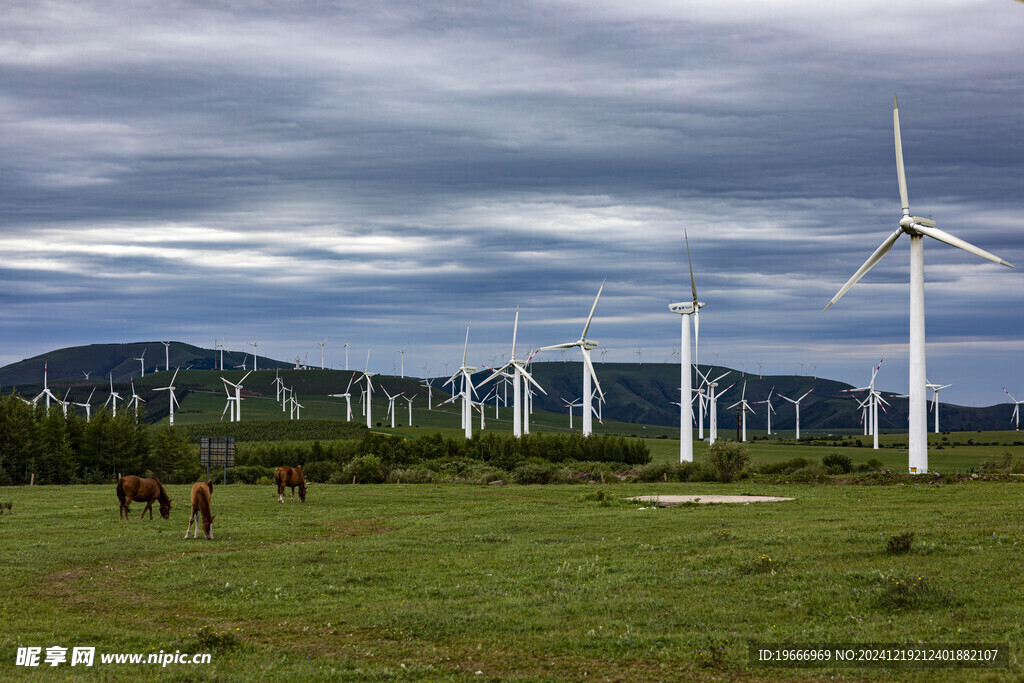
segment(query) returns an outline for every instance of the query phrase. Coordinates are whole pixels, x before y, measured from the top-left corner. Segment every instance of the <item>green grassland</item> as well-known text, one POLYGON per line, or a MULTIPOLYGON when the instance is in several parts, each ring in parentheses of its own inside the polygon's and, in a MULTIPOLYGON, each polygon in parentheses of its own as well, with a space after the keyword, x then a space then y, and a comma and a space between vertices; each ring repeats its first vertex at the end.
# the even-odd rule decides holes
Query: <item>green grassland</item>
POLYGON ((1024 602, 1019 574, 1024 508, 1018 483, 981 482, 936 486, 842 486, 764 485, 748 479, 732 485, 680 484, 521 487, 311 485, 306 504, 278 504, 274 488, 238 485, 214 488, 215 541, 184 539, 186 486, 168 487, 175 504, 170 519, 138 520, 142 505, 134 504, 132 519, 119 521, 113 486, 23 487, 0 489, 11 510, 0 517, 0 624, 0 678, 7 680, 50 678, 208 680, 439 680, 643 680, 724 679, 977 680, 977 670, 771 669, 750 667, 748 641, 845 643, 854 642, 1004 643, 1014 651, 1010 669, 991 671, 991 681, 1018 677, 1024 634, 1024 602), (17 646, 91 645, 101 652, 212 652, 211 665, 129 666, 60 667, 43 671, 13 666, 17 646), (647 509, 623 500, 629 495, 653 493, 756 493, 796 497, 788 503, 647 509), (911 552, 899 556, 885 552, 890 537, 915 531, 911 552))

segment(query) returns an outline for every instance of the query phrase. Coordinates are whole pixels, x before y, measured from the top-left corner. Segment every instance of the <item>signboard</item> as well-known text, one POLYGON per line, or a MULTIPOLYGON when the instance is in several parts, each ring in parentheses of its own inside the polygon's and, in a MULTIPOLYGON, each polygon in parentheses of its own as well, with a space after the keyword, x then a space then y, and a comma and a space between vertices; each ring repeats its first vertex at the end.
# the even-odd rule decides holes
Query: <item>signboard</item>
POLYGON ((200 463, 205 466, 208 480, 211 466, 218 468, 223 468, 224 474, 223 484, 226 484, 226 477, 227 467, 235 466, 235 439, 231 437, 200 437, 200 463))

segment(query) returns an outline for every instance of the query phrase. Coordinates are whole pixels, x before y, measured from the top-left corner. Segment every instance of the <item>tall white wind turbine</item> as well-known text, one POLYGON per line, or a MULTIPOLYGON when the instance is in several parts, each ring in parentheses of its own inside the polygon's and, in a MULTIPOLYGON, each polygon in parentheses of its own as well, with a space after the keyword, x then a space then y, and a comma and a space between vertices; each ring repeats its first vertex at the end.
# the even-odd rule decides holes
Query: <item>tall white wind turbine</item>
POLYGON ((355 377, 355 372, 350 376, 350 380, 345 393, 327 395, 330 397, 345 398, 346 402, 346 421, 352 421, 353 414, 351 407, 351 386, 355 377))
POLYGON ((774 385, 770 391, 768 397, 764 400, 756 402, 759 404, 763 403, 766 404, 767 422, 767 434, 771 436, 771 416, 775 411, 771 400, 774 393, 774 385))
MULTIPOLYGON (((682 316, 680 375, 681 380, 680 399, 680 462, 693 462, 693 436, 692 427, 693 413, 691 397, 692 389, 692 364, 696 362, 696 351, 691 358, 689 316, 692 316, 694 328, 694 338, 699 343, 699 309, 706 305, 698 300, 697 292, 688 245, 688 237, 684 231, 691 283, 692 301, 669 304, 669 310, 682 316)), ((703 418, 701 424, 701 434, 703 430, 703 418)), ((701 407, 704 399, 701 397, 701 407)))
POLYGON ((347 371, 349 370, 348 357, 348 350, 350 346, 349 342, 346 340, 343 346, 345 353, 345 370, 347 371))
POLYGON ((139 402, 146 402, 135 392, 133 380, 130 379, 130 383, 132 391, 132 396, 128 403, 126 407, 131 408, 134 406, 134 414, 137 422, 138 416, 139 402))
POLYGON ((390 415, 391 424, 391 428, 395 428, 395 401, 402 396, 404 392, 400 392, 392 396, 382 385, 381 390, 384 392, 388 399, 388 410, 385 419, 390 415))
POLYGON ((85 408, 87 417, 87 423, 91 421, 91 402, 93 395, 95 391, 95 387, 94 387, 85 403, 75 403, 73 404, 85 408))
POLYGON ((140 362, 140 376, 144 378, 145 372, 144 360, 146 349, 144 348, 143 352, 141 357, 135 358, 133 359, 140 362))
POLYGON ((117 412, 117 401, 123 400, 116 391, 115 393, 112 383, 112 374, 108 374, 108 378, 110 382, 110 395, 104 405, 105 406, 112 403, 113 411, 113 417, 116 418, 117 412))
MULTIPOLYGON (((51 399, 59 404, 61 403, 61 399, 51 392, 48 386, 48 362, 44 362, 44 385, 43 390, 30 402, 34 405, 42 398, 46 398, 46 410, 49 411, 51 399)), ((115 407, 115 415, 116 413, 116 405, 115 407)))
POLYGON ((914 216, 910 212, 901 141, 897 100, 894 94, 893 107, 893 120, 897 173, 902 209, 902 215, 897 228, 877 249, 831 300, 824 310, 832 306, 888 252, 899 237, 906 232, 910 237, 910 297, 909 444, 908 463, 910 473, 924 473, 928 471, 925 339, 923 257, 923 237, 927 236, 999 264, 1012 267, 1007 261, 937 228, 934 221, 914 216))
POLYGON ((578 398, 570 402, 562 399, 563 403, 568 410, 569 420, 569 430, 573 429, 573 407, 579 407, 583 405, 578 398))
POLYGON ((404 355, 408 346, 408 343, 400 349, 393 349, 395 352, 400 354, 401 358, 401 363, 400 376, 404 379, 404 355))
POLYGON ((242 399, 240 394, 244 380, 253 372, 249 371, 236 383, 231 382, 222 377, 221 378, 225 385, 225 390, 228 384, 235 389, 233 398, 228 390, 229 400, 234 402, 231 421, 241 421, 241 401, 242 399))
POLYGON ((328 342, 329 337, 327 337, 322 341, 314 340, 314 343, 321 346, 321 370, 325 369, 325 347, 327 340, 328 342))
POLYGON ((939 424, 939 402, 938 397, 941 390, 952 386, 952 384, 940 385, 929 383, 925 385, 934 391, 930 409, 934 411, 934 433, 940 433, 939 424))
POLYGON ((599 342, 586 338, 599 299, 606 281, 605 279, 600 287, 580 337, 577 341, 539 348, 537 351, 569 349, 579 346, 583 359, 583 393, 582 432, 583 436, 590 436, 593 430, 592 419, 593 392, 591 385, 591 378, 599 394, 603 395, 596 374, 591 358, 591 351, 599 346, 599 342))
POLYGON ((522 383, 529 382, 546 395, 546 391, 533 379, 526 369, 523 363, 515 357, 519 310, 517 306, 513 332, 512 349, 509 361, 481 383, 480 386, 489 382, 502 375, 506 369, 510 369, 512 373, 513 393, 513 434, 517 439, 523 435, 523 416, 522 383))
POLYGON ((1014 404, 1014 408, 1013 412, 1011 416, 1011 420, 1015 422, 1015 430, 1019 432, 1019 405, 1024 402, 1024 400, 1020 401, 1016 400, 1004 387, 1003 389, 1004 391, 1014 404))
POLYGON ((254 348, 254 354, 253 371, 256 371, 258 369, 257 364, 258 364, 257 355, 257 347, 260 339, 254 341, 248 343, 254 348))
POLYGON ((154 391, 168 391, 169 399, 169 423, 172 427, 174 424, 174 411, 175 407, 178 403, 174 392, 176 388, 174 385, 179 369, 177 367, 169 385, 165 387, 155 388, 154 391))
POLYGON ((790 403, 794 404, 796 412, 796 428, 795 437, 798 441, 800 438, 800 402, 810 394, 813 390, 813 388, 809 390, 799 398, 794 400, 781 394, 779 396, 790 403))
POLYGON ((366 423, 368 428, 372 428, 372 376, 378 374, 368 370, 368 366, 370 354, 370 349, 368 349, 366 363, 366 367, 357 382, 365 381, 365 391, 364 410, 366 418, 366 423))
POLYGON ((172 342, 168 341, 161 342, 165 347, 165 371, 169 371, 169 347, 172 342))
MULTIPOLYGON (((467 439, 472 438, 472 394, 476 393, 472 381, 472 373, 476 371, 476 366, 466 366, 468 351, 468 338, 471 324, 467 324, 467 329, 462 362, 460 367, 442 386, 452 383, 454 388, 454 383, 461 375, 462 383, 462 426, 467 439)), ((453 397, 457 394, 453 390, 453 397)))
POLYGON ((742 429, 742 436, 741 441, 746 442, 746 416, 747 412, 754 413, 756 412, 751 408, 749 404, 745 399, 745 395, 746 381, 744 381, 743 387, 741 395, 741 400, 727 408, 730 409, 740 406, 742 413, 741 421, 742 429))

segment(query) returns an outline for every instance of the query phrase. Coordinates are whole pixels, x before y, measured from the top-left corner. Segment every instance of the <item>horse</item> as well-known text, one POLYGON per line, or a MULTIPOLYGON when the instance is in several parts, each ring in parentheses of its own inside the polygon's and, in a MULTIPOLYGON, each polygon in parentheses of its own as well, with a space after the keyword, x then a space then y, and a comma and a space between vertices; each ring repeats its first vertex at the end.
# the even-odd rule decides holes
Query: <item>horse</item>
POLYGON ((191 504, 191 513, 189 519, 189 525, 183 538, 188 539, 188 533, 192 529, 193 521, 195 522, 195 530, 192 538, 197 538, 200 524, 199 519, 201 514, 203 531, 208 541, 213 539, 213 523, 214 517, 211 513, 210 500, 212 495, 213 483, 212 479, 205 482, 198 482, 193 485, 190 496, 191 504))
POLYGON ((152 520, 152 505, 154 501, 159 501, 160 514, 164 519, 168 519, 171 506, 171 500, 161 483, 156 477, 143 478, 133 475, 129 475, 119 478, 116 489, 120 503, 119 518, 127 519, 131 502, 147 502, 140 519, 144 517, 147 509, 152 520))
POLYGON ((306 481, 303 473, 301 467, 297 467, 281 466, 276 469, 274 478, 277 485, 279 497, 279 502, 284 502, 284 491, 286 486, 291 488, 293 503, 295 495, 295 487, 299 487, 299 494, 300 502, 304 502, 306 493, 306 481))

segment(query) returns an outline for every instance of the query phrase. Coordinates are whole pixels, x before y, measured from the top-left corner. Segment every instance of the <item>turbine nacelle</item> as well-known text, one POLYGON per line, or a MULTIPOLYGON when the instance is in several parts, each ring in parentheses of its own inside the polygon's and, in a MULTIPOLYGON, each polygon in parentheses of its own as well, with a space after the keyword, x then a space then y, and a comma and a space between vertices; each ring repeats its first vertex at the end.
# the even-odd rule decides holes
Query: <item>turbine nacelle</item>
POLYGON ((693 301, 683 302, 673 303, 669 305, 669 310, 672 312, 683 315, 691 314, 698 310, 706 305, 704 302, 696 302, 696 307, 693 301))

